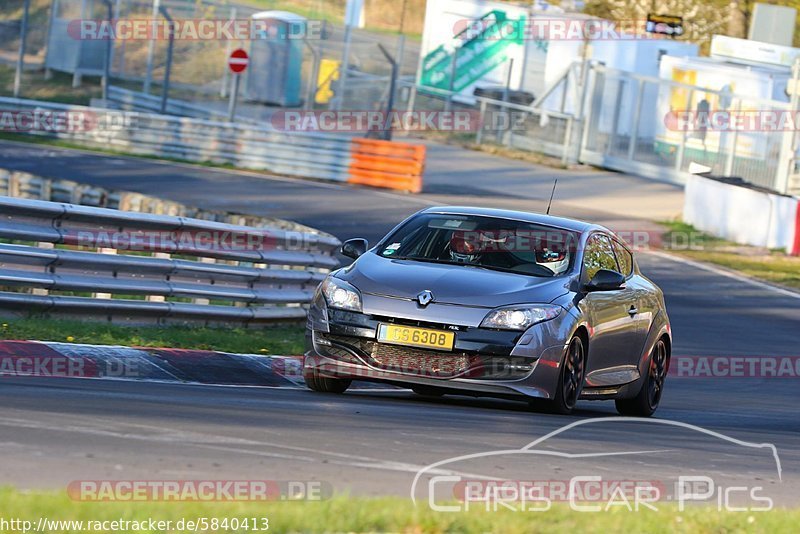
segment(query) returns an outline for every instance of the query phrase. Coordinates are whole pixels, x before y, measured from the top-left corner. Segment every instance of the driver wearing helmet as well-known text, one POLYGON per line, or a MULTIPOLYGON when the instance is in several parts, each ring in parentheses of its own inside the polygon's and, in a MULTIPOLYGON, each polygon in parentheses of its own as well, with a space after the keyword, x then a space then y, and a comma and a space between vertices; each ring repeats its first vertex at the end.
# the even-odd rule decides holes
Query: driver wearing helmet
POLYGON ((458 263, 487 264, 497 264, 504 267, 508 261, 507 254, 508 233, 504 231, 497 231, 479 230, 477 231, 454 231, 451 237, 449 245, 449 253, 452 261, 458 263))
POLYGON ((536 263, 550 270, 555 274, 559 274, 565 271, 570 263, 563 243, 557 242, 548 242, 544 241, 540 245, 535 251, 535 258, 536 263))
POLYGON ((458 263, 477 263, 481 256, 480 241, 477 237, 477 232, 467 231, 454 231, 451 236, 449 244, 449 253, 452 261, 458 263))

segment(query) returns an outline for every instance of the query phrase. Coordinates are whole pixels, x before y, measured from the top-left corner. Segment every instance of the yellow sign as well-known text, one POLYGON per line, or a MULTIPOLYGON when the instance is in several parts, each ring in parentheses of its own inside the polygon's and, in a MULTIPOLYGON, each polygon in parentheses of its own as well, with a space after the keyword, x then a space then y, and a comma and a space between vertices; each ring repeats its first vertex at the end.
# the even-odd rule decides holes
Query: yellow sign
POLYGON ((339 79, 341 61, 330 59, 322 59, 320 62, 318 76, 316 82, 317 90, 315 96, 315 103, 321 104, 325 104, 329 103, 334 94, 331 88, 331 82, 339 79))
POLYGON ((429 329, 392 325, 381 324, 378 330, 378 341, 393 344, 445 350, 452 350, 454 343, 455 334, 452 332, 429 329))

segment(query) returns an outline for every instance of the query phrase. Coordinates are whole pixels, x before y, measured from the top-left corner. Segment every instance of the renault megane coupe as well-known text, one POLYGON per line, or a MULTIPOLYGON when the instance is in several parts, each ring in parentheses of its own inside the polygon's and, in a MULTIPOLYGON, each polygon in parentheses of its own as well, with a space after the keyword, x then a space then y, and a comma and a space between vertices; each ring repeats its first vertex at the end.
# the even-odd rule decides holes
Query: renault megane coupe
POLYGON ((411 388, 417 394, 434 396, 449 394, 540 400, 557 413, 570 414, 578 400, 614 400, 621 414, 650 417, 659 405, 670 361, 671 331, 662 291, 641 273, 630 249, 613 233, 601 226, 564 218, 513 211, 460 207, 433 207, 410 216, 371 249, 365 239, 350 239, 342 245, 341 253, 356 260, 351 265, 332 272, 319 287, 309 311, 303 372, 310 390, 342 394, 354 380, 378 381, 411 388))

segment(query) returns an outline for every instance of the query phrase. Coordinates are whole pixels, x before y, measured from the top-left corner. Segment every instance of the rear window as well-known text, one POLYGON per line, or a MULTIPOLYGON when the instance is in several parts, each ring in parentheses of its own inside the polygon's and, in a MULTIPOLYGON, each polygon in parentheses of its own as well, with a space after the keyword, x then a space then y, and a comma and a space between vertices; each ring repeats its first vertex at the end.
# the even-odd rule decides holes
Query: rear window
POLYGON ((469 267, 478 267, 521 274, 546 277, 560 275, 570 270, 573 262, 578 235, 574 232, 548 226, 492 217, 460 215, 423 214, 411 220, 385 239, 382 246, 376 253, 387 258, 435 263, 443 263, 469 267))

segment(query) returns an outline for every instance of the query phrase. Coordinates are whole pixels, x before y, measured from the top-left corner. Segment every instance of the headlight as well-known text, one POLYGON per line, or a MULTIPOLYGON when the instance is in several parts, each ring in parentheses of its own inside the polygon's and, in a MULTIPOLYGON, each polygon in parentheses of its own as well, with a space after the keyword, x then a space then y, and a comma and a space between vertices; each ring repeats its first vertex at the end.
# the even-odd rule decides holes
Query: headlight
POLYGON ((362 308, 361 296, 358 291, 351 285, 330 275, 322 282, 322 292, 329 307, 361 312, 362 308))
POLYGON ((560 306, 548 305, 517 305, 494 309, 485 317, 480 326, 482 327, 509 330, 524 330, 533 325, 542 322, 552 319, 558 316, 561 310, 560 306))

